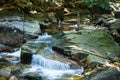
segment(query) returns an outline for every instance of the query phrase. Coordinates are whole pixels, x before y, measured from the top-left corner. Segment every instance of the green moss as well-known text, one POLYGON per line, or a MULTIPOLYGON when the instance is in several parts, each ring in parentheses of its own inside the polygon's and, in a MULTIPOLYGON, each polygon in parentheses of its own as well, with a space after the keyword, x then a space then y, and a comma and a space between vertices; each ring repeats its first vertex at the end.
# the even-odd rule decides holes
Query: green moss
POLYGON ((80 35, 74 34, 73 34, 69 36, 73 39, 69 40, 69 41, 73 43, 75 43, 80 46, 84 49, 86 50, 84 51, 87 51, 93 54, 94 53, 96 55, 103 57, 107 57, 112 59, 114 60, 119 58, 115 58, 120 56, 119 54, 120 50, 120 46, 117 44, 109 33, 103 30, 95 30, 95 31, 80 35))

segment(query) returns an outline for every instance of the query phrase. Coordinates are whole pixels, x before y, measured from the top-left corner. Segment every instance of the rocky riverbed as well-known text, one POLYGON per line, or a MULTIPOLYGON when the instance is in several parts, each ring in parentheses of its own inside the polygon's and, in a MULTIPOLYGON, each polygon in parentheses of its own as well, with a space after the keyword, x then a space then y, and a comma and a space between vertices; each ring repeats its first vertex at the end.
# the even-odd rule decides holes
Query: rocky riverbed
POLYGON ((110 24, 110 30, 104 26, 97 28, 92 25, 86 25, 88 24, 81 25, 81 29, 76 31, 76 25, 72 23, 62 23, 62 32, 58 32, 57 27, 55 22, 48 26, 44 31, 48 31, 48 33, 41 33, 40 28, 39 21, 34 20, 30 21, 22 21, 22 18, 19 16, 11 16, 9 17, 0 19, 2 21, 0 25, 1 25, 0 34, 0 52, 0 80, 8 80, 6 79, 14 80, 12 79, 19 80, 56 80, 56 78, 59 78, 59 80, 108 80, 120 80, 120 58, 119 60, 120 54, 120 43, 119 39, 120 35, 119 29, 119 19, 117 19, 114 23, 110 24), (22 28, 25 27, 25 29, 22 28), (52 35, 50 33, 51 31, 52 35), (51 25, 53 24, 54 26, 51 25), (24 41, 25 38, 25 43, 24 41))

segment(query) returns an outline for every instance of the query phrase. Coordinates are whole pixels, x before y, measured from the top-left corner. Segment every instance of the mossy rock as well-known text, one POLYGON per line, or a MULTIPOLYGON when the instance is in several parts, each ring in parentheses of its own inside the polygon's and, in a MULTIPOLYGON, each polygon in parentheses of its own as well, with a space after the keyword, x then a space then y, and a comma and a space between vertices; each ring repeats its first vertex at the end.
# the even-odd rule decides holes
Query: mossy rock
POLYGON ((110 69, 102 70, 98 70, 98 71, 91 74, 81 79, 82 80, 119 80, 120 79, 119 75, 120 77, 120 72, 116 69, 112 68, 110 69))
POLYGON ((68 43, 75 44, 79 47, 83 49, 83 51, 85 51, 93 55, 94 55, 105 58, 113 60, 119 60, 119 55, 120 57, 119 51, 120 53, 120 47, 114 40, 110 34, 110 33, 107 32, 103 30, 94 30, 96 31, 89 32, 81 35, 77 34, 74 34, 66 35, 66 37, 68 41, 68 43))
POLYGON ((112 24, 111 23, 111 28, 114 29, 119 29, 120 31, 120 20, 116 20, 116 22, 112 24))

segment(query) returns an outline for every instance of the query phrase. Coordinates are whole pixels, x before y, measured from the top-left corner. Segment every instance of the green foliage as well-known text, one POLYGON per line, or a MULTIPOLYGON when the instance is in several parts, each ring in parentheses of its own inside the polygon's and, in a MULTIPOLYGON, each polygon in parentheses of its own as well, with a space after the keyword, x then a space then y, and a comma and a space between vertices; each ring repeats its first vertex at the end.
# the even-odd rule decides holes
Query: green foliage
POLYGON ((113 0, 83 0, 83 2, 88 3, 89 7, 97 6, 107 10, 110 8, 109 2, 115 1, 113 0))
POLYGON ((31 10, 35 10, 39 12, 42 12, 51 11, 49 10, 54 11, 59 5, 57 4, 59 4, 65 7, 72 8, 76 8, 74 7, 78 8, 83 9, 93 8, 97 6, 98 8, 100 7, 107 10, 110 8, 109 3, 110 2, 115 1, 113 0, 70 0, 72 1, 68 0, 57 0, 54 2, 51 0, 45 1, 47 0, 1 0, 0 3, 0 7, 4 7, 2 8, 6 9, 4 8, 9 9, 16 8, 20 10, 22 10, 26 12, 29 12, 31 10))

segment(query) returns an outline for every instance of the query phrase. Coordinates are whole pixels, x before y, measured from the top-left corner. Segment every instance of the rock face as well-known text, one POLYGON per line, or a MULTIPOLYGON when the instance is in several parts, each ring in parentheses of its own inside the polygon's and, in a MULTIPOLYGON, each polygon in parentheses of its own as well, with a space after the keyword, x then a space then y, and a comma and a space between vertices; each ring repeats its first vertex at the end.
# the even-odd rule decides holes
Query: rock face
POLYGON ((118 69, 111 68, 113 69, 102 70, 98 72, 93 73, 93 74, 88 76, 88 77, 89 78, 85 77, 82 79, 80 80, 120 80, 120 71, 116 70, 118 69))
POLYGON ((42 78, 39 74, 35 73, 29 73, 25 75, 25 79, 32 80, 45 80, 43 79, 42 78))
POLYGON ((112 29, 114 34, 113 35, 115 39, 115 40, 120 46, 120 25, 119 27, 120 23, 120 19, 119 19, 115 20, 115 21, 112 25, 111 23, 111 27, 112 29))
MULTIPOLYGON (((66 39, 70 40, 67 42, 69 43, 73 43, 68 45, 70 46, 65 46, 71 48, 71 50, 73 49, 77 51, 78 50, 80 54, 80 52, 89 53, 87 54, 92 55, 100 57, 105 59, 114 60, 112 61, 120 59, 118 57, 120 56, 119 53, 120 52, 119 48, 120 48, 119 46, 114 40, 111 35, 107 32, 102 30, 97 30, 99 31, 95 30, 97 31, 93 31, 85 33, 83 33, 82 35, 76 34, 74 34, 66 35, 66 39)), ((75 51, 74 52, 75 54, 75 51)))
POLYGON ((23 35, 22 31, 18 30, 20 29, 15 29, 3 27, 0 27, 0 43, 1 47, 0 45, 0 51, 9 51, 14 48, 19 47, 23 44, 23 35))
POLYGON ((39 22, 34 20, 32 21, 24 21, 23 17, 17 16, 7 16, 9 17, 5 17, 1 19, 0 20, 1 22, 0 26, 10 27, 15 28, 16 28, 22 31, 27 35, 30 36, 28 35, 35 36, 39 33, 41 32, 39 24, 39 22))
POLYGON ((11 73, 11 70, 8 66, 7 68, 4 68, 0 69, 0 75, 2 76, 9 77, 11 73))
MULTIPOLYGON (((70 33, 64 32, 65 34, 63 38, 65 39, 65 41, 62 46, 62 47, 67 49, 71 51, 71 53, 72 59, 78 62, 84 66, 86 70, 85 74, 86 72, 86 75, 81 79, 82 76, 78 78, 78 77, 75 76, 72 80, 118 80, 120 79, 118 76, 120 75, 120 71, 116 69, 113 68, 113 66, 111 66, 103 67, 103 66, 107 65, 106 62, 111 63, 114 61, 120 62, 119 56, 120 58, 120 47, 118 43, 116 42, 114 38, 108 30, 102 29, 89 29, 84 27, 82 28, 84 29, 80 30, 81 34, 79 32, 75 33, 70 33), (94 73, 91 71, 95 69, 97 71, 94 73), (88 74, 87 75, 87 71, 88 69, 88 74), (89 74, 90 71, 90 75, 88 75, 89 74), (110 68, 111 67, 112 67, 112 69, 110 68)), ((119 66, 115 67, 116 68, 119 66)))
POLYGON ((39 22, 37 21, 25 21, 24 22, 23 17, 19 16, 9 16, 5 17, 2 17, 0 20, 0 51, 10 51, 14 48, 19 47, 26 41, 23 39, 29 39, 34 38, 38 36, 38 33, 42 32, 41 31, 39 26, 39 22))

